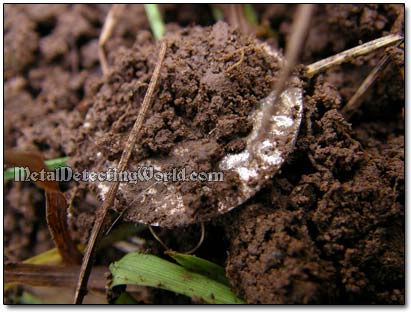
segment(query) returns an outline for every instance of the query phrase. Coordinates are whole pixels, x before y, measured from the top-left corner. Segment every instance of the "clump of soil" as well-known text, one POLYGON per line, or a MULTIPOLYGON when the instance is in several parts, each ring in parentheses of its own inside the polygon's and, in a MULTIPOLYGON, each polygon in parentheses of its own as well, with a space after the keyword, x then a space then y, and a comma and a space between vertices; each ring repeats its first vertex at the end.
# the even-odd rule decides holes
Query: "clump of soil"
POLYGON ((404 187, 404 169, 403 136, 391 137, 386 144, 378 144, 372 148, 365 148, 355 138, 354 132, 341 114, 336 110, 341 104, 340 95, 326 83, 322 82, 316 84, 312 90, 308 90, 305 100, 306 108, 306 122, 301 131, 295 152, 281 173, 273 179, 272 186, 259 194, 227 221, 231 244, 226 270, 232 284, 238 287, 239 294, 252 303, 403 303, 404 261, 404 187))
MULTIPOLYGON (((132 156, 129 167, 136 167, 143 158, 157 159, 163 170, 187 167, 190 171, 205 172, 218 171, 217 163, 226 153, 239 152, 245 148, 245 138, 252 128, 249 118, 250 112, 272 91, 280 61, 277 56, 268 54, 265 47, 251 37, 243 36, 220 21, 215 26, 206 28, 194 27, 170 34, 164 38, 168 43, 168 49, 162 68, 157 92, 143 129, 141 141, 132 156), (188 152, 182 154, 175 149, 188 152)), ((84 170, 103 171, 114 167, 120 157, 132 126, 137 115, 156 61, 158 48, 147 34, 141 33, 133 48, 120 50, 116 55, 113 68, 105 81, 98 86, 93 106, 87 113, 84 123, 77 136, 75 155, 72 162, 79 171, 84 170)), ((125 220, 138 221, 142 220, 146 223, 156 223, 165 218, 161 225, 172 226, 182 225, 214 215, 218 207, 217 194, 229 194, 238 184, 237 174, 227 172, 224 181, 215 183, 186 181, 177 183, 176 191, 182 194, 184 205, 191 210, 173 217, 169 210, 162 216, 158 214, 154 203, 139 206, 138 210, 128 209, 125 214, 125 220)), ((148 186, 133 186, 129 184, 119 191, 117 207, 129 207, 131 203, 140 203, 135 198, 148 186)), ((101 183, 92 186, 96 193, 103 197, 101 183)))

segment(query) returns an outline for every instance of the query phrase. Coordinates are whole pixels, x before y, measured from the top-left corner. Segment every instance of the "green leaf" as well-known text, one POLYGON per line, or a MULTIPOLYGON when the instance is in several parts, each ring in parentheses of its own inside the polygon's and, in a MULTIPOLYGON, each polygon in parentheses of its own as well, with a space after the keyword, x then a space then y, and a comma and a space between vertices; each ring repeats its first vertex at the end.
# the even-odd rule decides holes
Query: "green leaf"
POLYGON ((191 255, 179 253, 172 251, 168 251, 167 254, 171 257, 178 263, 188 270, 194 272, 208 276, 208 277, 217 281, 227 286, 230 286, 228 280, 225 275, 225 269, 222 267, 214 263, 204 259, 191 255))
POLYGON ((225 304, 240 304, 245 302, 235 296, 229 287, 200 274, 189 271, 181 266, 162 259, 156 256, 138 253, 129 253, 120 260, 111 264, 110 269, 112 276, 112 280, 111 287, 126 284, 131 284, 155 287, 175 292, 191 297, 199 298, 208 303, 225 304))
POLYGON ((155 38, 159 41, 163 36, 165 32, 165 28, 164 24, 159 8, 157 4, 144 4, 144 6, 149 23, 155 38))
MULTIPOLYGON (((66 166, 67 160, 68 162, 69 157, 61 157, 63 158, 58 158, 45 161, 45 163, 50 170, 54 170, 64 166, 66 166)), ((15 176, 15 170, 21 170, 19 171, 24 172, 19 168, 13 168, 15 167, 7 169, 4 173, 4 179, 5 181, 11 179, 13 179, 15 176)))

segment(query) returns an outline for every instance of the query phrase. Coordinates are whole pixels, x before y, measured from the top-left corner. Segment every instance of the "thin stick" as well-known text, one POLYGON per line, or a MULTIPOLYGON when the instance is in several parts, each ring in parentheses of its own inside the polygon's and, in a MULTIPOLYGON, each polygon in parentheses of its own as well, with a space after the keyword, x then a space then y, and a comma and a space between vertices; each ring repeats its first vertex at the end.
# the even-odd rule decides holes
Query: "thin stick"
MULTIPOLYGON (((66 287, 64 288, 75 286, 78 273, 80 266, 78 265, 68 265, 64 266, 58 265, 30 264, 20 263, 10 263, 4 265, 3 271, 4 275, 4 282, 7 284, 12 284, 14 283, 23 285, 49 287, 66 287)), ((90 288, 93 289, 104 290, 106 282, 104 273, 108 271, 108 267, 99 266, 94 268, 90 280, 90 288)))
POLYGON ((274 110, 276 106, 275 105, 286 85, 288 78, 296 63, 298 56, 301 51, 314 8, 314 4, 301 4, 298 8, 293 24, 291 32, 291 36, 289 44, 287 44, 286 52, 285 56, 286 62, 281 70, 278 81, 275 86, 274 92, 276 96, 276 100, 271 105, 267 106, 263 113, 263 120, 255 138, 251 144, 252 147, 255 147, 255 143, 259 142, 267 129, 274 110))
MULTIPOLYGON (((103 203, 96 217, 89 241, 86 248, 80 272, 75 294, 74 303, 78 304, 82 303, 83 299, 87 292, 87 284, 96 250, 96 244, 104 232, 106 224, 110 225, 112 223, 111 219, 106 222, 106 217, 109 209, 112 207, 120 182, 118 181, 112 183, 103 203)), ((152 101, 154 90, 155 90, 166 51, 166 43, 162 42, 157 63, 152 76, 139 113, 128 138, 126 145, 117 168, 117 172, 123 172, 127 165, 137 139, 139 137, 140 133, 146 113, 152 101)))
POLYGON ((105 51, 105 45, 110 37, 117 22, 124 8, 124 4, 113 4, 105 20, 102 31, 99 38, 98 52, 103 75, 106 75, 109 67, 108 64, 105 51))
POLYGON ((232 26, 239 29, 241 33, 246 34, 251 34, 253 31, 253 26, 247 19, 245 13, 244 5, 242 4, 229 4, 225 5, 225 14, 227 17, 228 23, 232 26))
POLYGON ((393 34, 383 37, 377 39, 344 51, 328 58, 322 60, 309 65, 306 68, 307 75, 309 78, 315 75, 328 69, 333 66, 349 61, 356 57, 368 54, 380 48, 395 44, 403 39, 403 37, 399 35, 391 35, 393 34))
POLYGON ((367 77, 361 84, 360 86, 352 97, 342 111, 345 116, 349 119, 358 108, 364 95, 380 75, 385 68, 389 63, 389 59, 390 59, 389 55, 385 55, 374 68, 367 77))

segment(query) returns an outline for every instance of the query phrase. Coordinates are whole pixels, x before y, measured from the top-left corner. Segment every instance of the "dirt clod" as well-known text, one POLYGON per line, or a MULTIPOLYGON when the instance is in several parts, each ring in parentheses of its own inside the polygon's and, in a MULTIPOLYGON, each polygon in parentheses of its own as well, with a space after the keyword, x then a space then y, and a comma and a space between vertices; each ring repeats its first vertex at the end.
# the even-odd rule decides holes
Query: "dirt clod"
MULTIPOLYGON (((169 47, 162 69, 157 94, 142 131, 142 136, 137 153, 133 154, 129 167, 140 167, 143 157, 167 170, 187 167, 190 172, 209 172, 219 170, 216 166, 225 153, 244 147, 241 142, 252 128, 248 117, 257 104, 271 92, 279 66, 278 58, 268 54, 254 38, 241 35, 224 23, 218 23, 214 26, 206 28, 188 28, 165 37, 169 47), (237 63, 241 54, 242 61, 237 63)), ((138 110, 154 65, 157 46, 144 37, 131 48, 120 51, 115 61, 115 65, 95 96, 93 107, 88 111, 85 122, 79 132, 77 145, 84 148, 77 150, 72 162, 79 169, 103 170, 114 166, 121 153, 138 110)), ((125 220, 153 223, 171 227, 207 219, 218 214, 218 194, 230 195, 238 183, 234 174, 227 171, 225 181, 216 183, 202 182, 178 182, 175 188, 181 195, 183 205, 191 211, 170 215, 171 205, 162 211, 151 209, 156 204, 140 202, 138 210, 127 209, 124 215, 125 220)), ((120 188, 119 197, 123 203, 135 203, 135 196, 148 187, 136 185, 120 188)), ((156 190, 165 196, 170 191, 161 191, 162 186, 155 186, 156 190)), ((92 187, 101 196, 102 185, 92 187)), ((164 201, 166 206, 175 200, 164 201)))

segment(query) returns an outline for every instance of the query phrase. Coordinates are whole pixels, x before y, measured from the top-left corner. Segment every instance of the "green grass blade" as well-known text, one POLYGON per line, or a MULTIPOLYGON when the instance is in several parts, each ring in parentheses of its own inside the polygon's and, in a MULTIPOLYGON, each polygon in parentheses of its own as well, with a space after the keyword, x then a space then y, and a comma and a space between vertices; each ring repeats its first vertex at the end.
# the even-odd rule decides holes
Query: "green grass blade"
POLYGON ((208 303, 225 304, 240 304, 245 302, 235 296, 229 287, 200 274, 189 271, 181 266, 162 259, 156 256, 138 253, 129 253, 120 260, 111 264, 110 269, 112 276, 112 280, 111 287, 126 284, 131 284, 155 287, 175 292, 191 297, 199 298, 208 303))
POLYGON ((47 165, 50 170, 54 170, 61 167, 66 165, 69 158, 70 157, 61 157, 63 158, 58 158, 45 161, 46 166, 47 165))
POLYGON ((252 5, 250 4, 244 4, 244 13, 247 20, 250 24, 254 26, 258 26, 259 25, 258 21, 258 17, 252 5))
POLYGON ((210 4, 213 17, 215 21, 218 21, 223 20, 224 16, 223 12, 214 4, 210 4))
POLYGON ((165 32, 165 28, 164 24, 159 8, 157 4, 144 4, 145 11, 151 28, 155 38, 159 41, 163 36, 165 32))
POLYGON ((175 260, 175 261, 188 270, 194 272, 207 276, 212 279, 217 281, 227 286, 230 286, 228 280, 225 275, 225 269, 222 267, 214 263, 204 259, 191 255, 179 253, 172 251, 166 253, 175 260))
POLYGON ((23 263, 32 264, 57 264, 61 263, 62 259, 56 247, 51 249, 46 251, 35 256, 25 260, 23 263))
MULTIPOLYGON (((63 158, 58 158, 45 161, 45 163, 48 167, 50 170, 54 170, 64 166, 66 166, 69 157, 61 157, 63 158)), ((15 171, 16 169, 19 170, 19 168, 13 168, 15 167, 7 169, 4 173, 4 179, 5 181, 11 179, 13 179, 15 176, 15 171)))

